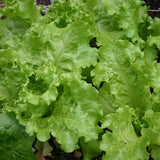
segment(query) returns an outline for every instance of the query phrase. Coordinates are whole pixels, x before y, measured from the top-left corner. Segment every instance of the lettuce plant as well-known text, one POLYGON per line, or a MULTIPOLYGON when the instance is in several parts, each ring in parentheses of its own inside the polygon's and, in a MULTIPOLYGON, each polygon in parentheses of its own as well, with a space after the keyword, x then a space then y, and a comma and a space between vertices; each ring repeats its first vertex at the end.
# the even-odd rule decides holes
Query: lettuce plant
POLYGON ((4 160, 13 159, 20 160, 29 158, 30 160, 35 159, 31 150, 31 145, 35 136, 40 141, 45 142, 49 140, 51 135, 55 138, 65 152, 71 152, 77 149, 82 148, 84 160, 89 160, 103 153, 102 160, 147 160, 150 156, 155 160, 159 160, 160 144, 160 79, 159 75, 160 65, 160 57, 159 53, 160 47, 160 32, 159 28, 160 22, 158 18, 153 19, 148 16, 146 7, 143 1, 137 0, 67 0, 55 0, 44 17, 40 15, 40 8, 36 7, 33 0, 10 0, 12 1, 3 0, 7 7, 0 9, 0 16, 4 18, 0 20, 0 136, 0 155, 4 160), (10 143, 8 149, 6 143, 10 143))

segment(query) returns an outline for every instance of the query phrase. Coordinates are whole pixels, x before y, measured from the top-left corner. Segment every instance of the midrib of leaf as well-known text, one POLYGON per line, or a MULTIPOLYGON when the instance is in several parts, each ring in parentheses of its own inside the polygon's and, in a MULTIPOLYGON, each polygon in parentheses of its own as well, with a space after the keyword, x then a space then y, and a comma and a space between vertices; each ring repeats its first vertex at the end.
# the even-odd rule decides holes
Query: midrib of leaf
MULTIPOLYGON (((129 78, 126 73, 123 67, 121 66, 123 65, 120 65, 118 60, 115 54, 115 51, 114 53, 112 52, 113 57, 115 62, 116 62, 115 64, 117 65, 117 69, 120 74, 120 78, 123 86, 124 85, 125 85, 127 89, 126 92, 129 93, 125 95, 128 96, 130 99, 134 107, 138 107, 139 105, 137 103, 136 98, 133 97, 136 97, 135 92, 132 88, 133 88, 131 83, 132 83, 129 79, 129 78)), ((123 88, 125 88, 124 86, 123 88)))

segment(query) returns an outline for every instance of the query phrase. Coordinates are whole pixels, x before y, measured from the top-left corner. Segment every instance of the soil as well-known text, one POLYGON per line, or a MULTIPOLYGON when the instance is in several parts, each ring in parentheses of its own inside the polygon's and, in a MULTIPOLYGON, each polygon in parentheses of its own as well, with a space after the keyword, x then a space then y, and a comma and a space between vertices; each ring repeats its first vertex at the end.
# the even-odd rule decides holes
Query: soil
POLYGON ((148 14, 153 18, 155 17, 159 17, 160 19, 160 0, 143 0, 145 1, 147 6, 149 6, 148 14))
MULTIPOLYGON (((56 139, 51 136, 50 140, 48 141, 49 145, 53 148, 51 152, 50 156, 43 156, 41 152, 37 150, 36 151, 35 145, 37 141, 37 140, 36 138, 33 144, 32 147, 36 156, 37 160, 83 160, 83 154, 81 150, 81 149, 75 151, 71 153, 66 153, 60 149, 60 145, 54 140, 56 139)), ((101 152, 103 153, 97 157, 95 157, 91 160, 102 160, 102 155, 105 153, 101 152)))
POLYGON ((71 153, 66 153, 60 149, 60 145, 57 143, 53 137, 50 137, 52 138, 48 141, 49 143, 53 148, 52 152, 51 152, 52 154, 49 158, 49 156, 44 158, 46 158, 46 160, 81 160, 83 159, 83 155, 81 150, 77 150, 71 153))
POLYGON ((144 0, 146 3, 148 7, 149 5, 151 9, 160 9, 160 1, 158 0, 144 0))
POLYGON ((43 4, 46 5, 50 5, 51 3, 51 1, 49 0, 37 0, 36 3, 37 1, 37 5, 43 4))
POLYGON ((35 154, 37 158, 37 160, 83 160, 83 155, 81 150, 77 150, 71 153, 66 153, 60 149, 60 145, 56 142, 54 138, 51 136, 50 140, 48 141, 49 145, 53 148, 51 152, 50 156, 46 156, 44 157, 40 151, 36 150, 35 145, 37 141, 37 139, 35 139, 35 140, 32 147, 34 150, 35 154))

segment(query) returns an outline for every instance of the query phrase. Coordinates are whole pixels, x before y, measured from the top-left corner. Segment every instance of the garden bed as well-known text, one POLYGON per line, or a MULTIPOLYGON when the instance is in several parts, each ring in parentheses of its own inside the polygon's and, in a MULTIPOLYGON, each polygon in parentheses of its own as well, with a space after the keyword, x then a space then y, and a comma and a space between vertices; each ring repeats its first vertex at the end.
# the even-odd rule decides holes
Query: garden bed
POLYGON ((149 6, 148 14, 152 17, 154 18, 155 17, 160 17, 160 1, 158 0, 145 0, 147 6, 149 6))

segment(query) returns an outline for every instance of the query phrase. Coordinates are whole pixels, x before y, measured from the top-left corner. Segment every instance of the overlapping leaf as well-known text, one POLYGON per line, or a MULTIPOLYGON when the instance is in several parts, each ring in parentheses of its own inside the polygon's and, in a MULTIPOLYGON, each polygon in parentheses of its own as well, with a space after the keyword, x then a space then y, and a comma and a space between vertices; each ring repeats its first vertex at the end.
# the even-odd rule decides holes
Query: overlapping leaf
POLYGON ((14 113, 0 113, 0 153, 0 159, 7 160, 13 159, 14 160, 35 160, 36 158, 32 150, 32 145, 34 138, 34 137, 35 136, 31 137, 27 134, 26 133, 24 127, 20 126, 16 118, 14 113))
POLYGON ((104 119, 103 128, 109 128, 110 131, 107 131, 103 136, 103 138, 100 147, 102 150, 106 152, 106 153, 103 158, 104 159, 113 160, 117 160, 117 159, 121 160, 128 159, 128 158, 132 160, 144 159, 148 159, 148 154, 146 148, 149 144, 149 142, 146 137, 140 136, 142 137, 138 137, 135 132, 134 128, 132 124, 132 116, 136 113, 134 113, 133 109, 130 109, 127 107, 123 108, 119 108, 116 113, 114 113, 107 115, 104 119))
POLYGON ((0 21, 0 106, 1 110, 14 111, 19 122, 26 127, 26 132, 33 136, 36 133, 37 138, 42 141, 46 141, 50 138, 50 134, 55 137, 57 142, 61 144, 61 148, 67 152, 71 152, 77 148, 81 147, 84 154, 84 158, 88 160, 98 155, 103 151, 107 152, 102 158, 114 160, 120 159, 147 159, 149 155, 147 152, 146 147, 150 148, 151 156, 157 160, 157 155, 159 151, 159 114, 160 110, 159 89, 160 80, 159 71, 160 68, 159 61, 160 40, 158 27, 159 23, 159 19, 152 20, 147 14, 147 9, 140 0, 135 1, 131 0, 126 1, 122 0, 91 0, 83 1, 71 0, 67 1, 59 0, 55 0, 44 17, 40 17, 40 9, 35 7, 34 1, 30 0, 26 1, 19 0, 5 1, 6 7, 0 10, 0 14, 4 19, 0 21), (103 129, 108 131, 105 134, 103 129))

